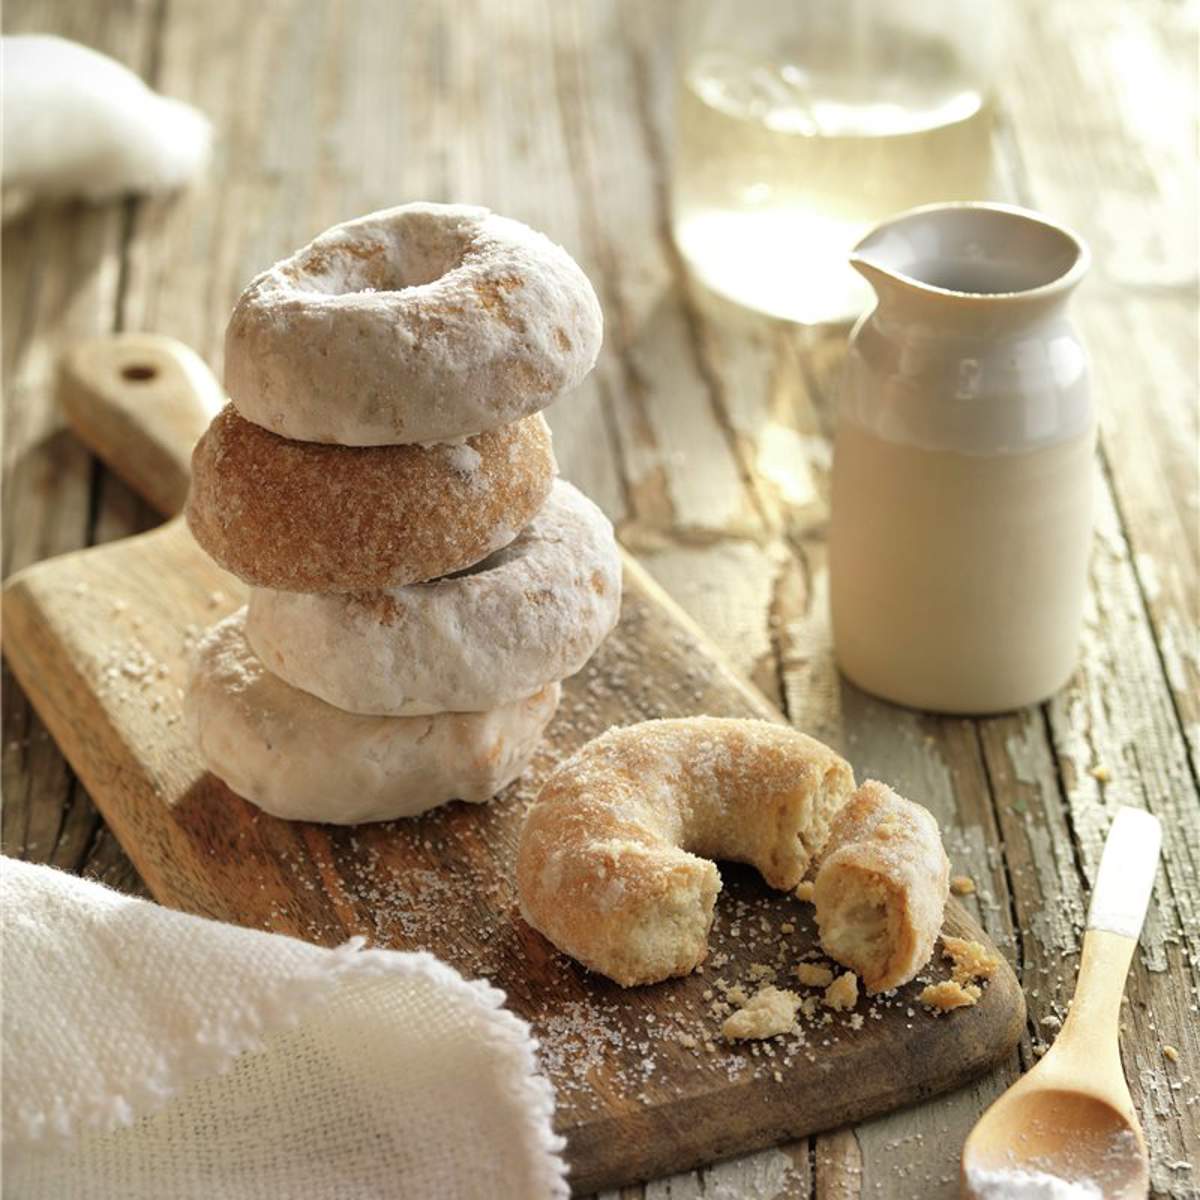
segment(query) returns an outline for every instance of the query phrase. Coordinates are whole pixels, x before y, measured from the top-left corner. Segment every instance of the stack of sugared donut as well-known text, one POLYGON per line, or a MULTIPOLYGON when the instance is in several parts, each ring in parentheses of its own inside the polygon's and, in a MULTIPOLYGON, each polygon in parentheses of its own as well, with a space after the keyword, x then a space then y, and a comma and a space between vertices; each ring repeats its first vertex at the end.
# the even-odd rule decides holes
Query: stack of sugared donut
POLYGON ((579 670, 615 624, 620 606, 620 563, 610 523, 584 495, 557 477, 550 432, 540 411, 583 379, 595 361, 603 332, 599 305, 587 278, 564 250, 520 223, 468 205, 409 204, 338 225, 254 280, 238 301, 226 333, 226 383, 232 402, 217 416, 195 449, 187 520, 198 542, 219 564, 250 584, 249 604, 208 630, 198 647, 185 698, 187 717, 205 764, 237 793, 276 816, 350 824, 413 815, 452 799, 486 801, 523 770, 558 705, 561 679, 579 670))

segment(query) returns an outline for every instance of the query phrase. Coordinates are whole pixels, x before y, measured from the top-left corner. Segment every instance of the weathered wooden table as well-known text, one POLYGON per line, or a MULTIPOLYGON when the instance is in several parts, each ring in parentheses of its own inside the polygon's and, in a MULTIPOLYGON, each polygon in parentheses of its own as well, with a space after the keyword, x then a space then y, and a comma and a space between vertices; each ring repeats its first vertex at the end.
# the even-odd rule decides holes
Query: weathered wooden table
MULTIPOLYGON (((846 330, 804 331, 729 311, 690 283, 668 233, 673 5, 527 0, 507 4, 198 0, 8 0, 4 31, 55 31, 99 47, 212 114, 220 137, 208 181, 171 201, 41 208, 3 228, 4 569, 143 529, 155 519, 63 429, 51 388, 57 354, 77 336, 115 329, 159 330, 189 342, 219 370, 224 317, 251 274, 338 219, 413 198, 478 201, 544 229, 574 253, 594 280, 608 318, 605 353, 585 388, 551 412, 561 467, 611 514, 626 543, 796 725, 841 746, 860 772, 881 775, 937 813, 957 867, 978 880, 977 913, 1024 977, 1031 1019, 1017 1059, 970 1089, 891 1117, 644 1187, 649 1197, 953 1197, 960 1144, 979 1113, 1052 1038, 1073 982, 1085 898, 1111 814, 1119 803, 1148 807, 1165 822, 1164 865, 1127 995, 1124 1064, 1151 1143, 1155 1196, 1200 1196, 1200 654, 1196 640, 1198 548, 1194 11, 1170 2, 1014 3, 996 149, 1005 194, 1074 224, 1092 243, 1096 264, 1075 309, 1094 353, 1102 426, 1104 484, 1082 663, 1071 686, 1044 707, 984 721, 924 717, 876 702, 840 681, 832 667, 826 612, 825 532, 832 406, 846 330)), ((139 881, 6 670, 3 721, 4 850, 141 891, 139 881)))

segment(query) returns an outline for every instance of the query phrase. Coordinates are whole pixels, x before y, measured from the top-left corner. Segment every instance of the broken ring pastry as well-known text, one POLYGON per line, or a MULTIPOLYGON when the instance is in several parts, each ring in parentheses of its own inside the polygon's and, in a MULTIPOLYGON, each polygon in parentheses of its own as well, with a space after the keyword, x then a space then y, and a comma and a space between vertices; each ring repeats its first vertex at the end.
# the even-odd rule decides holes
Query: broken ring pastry
POLYGON ((832 823, 814 885, 815 916, 823 949, 831 957, 861 976, 868 993, 889 991, 911 980, 929 960, 942 923, 949 885, 949 866, 935 818, 923 807, 901 797, 882 783, 870 780, 859 787, 832 823))
POLYGON ((396 587, 466 569, 512 541, 545 502, 556 472, 549 428, 540 414, 472 438, 461 445, 346 447, 284 439, 242 418, 232 406, 226 406, 201 438, 194 451, 187 521, 198 543, 217 563, 253 586, 303 592, 364 592, 396 587))
POLYGON ((615 625, 620 612, 621 562, 610 522, 591 501, 569 483, 557 480, 545 505, 513 542, 464 573, 388 591, 349 595, 311 594, 251 589, 245 635, 267 668, 289 683, 349 712, 398 715, 487 709, 529 695, 580 670, 615 625))
POLYGON ((336 226, 253 280, 237 302, 225 335, 225 383, 241 415, 281 436, 299 440, 361 446, 449 441, 500 427, 536 413, 583 379, 596 360, 602 337, 602 313, 590 281, 565 250, 523 224, 476 206, 414 203, 373 213, 336 226))
POLYGON ((214 625, 199 642, 185 693, 185 717, 205 765, 239 795, 275 817, 348 825, 411 816, 453 800, 486 802, 524 770, 557 706, 561 688, 554 682, 528 698, 478 713, 446 713, 417 717, 374 717, 345 713, 280 680, 266 670, 248 646, 244 634, 245 608, 214 625))
POLYGON ((794 889, 823 845, 831 821, 855 786, 850 766, 825 745, 787 727, 763 721, 698 717, 647 722, 612 730, 587 744, 546 781, 523 826, 515 868, 522 916, 561 950, 626 987, 690 973, 705 957, 720 877, 712 858, 728 859, 753 864, 773 888, 794 889))

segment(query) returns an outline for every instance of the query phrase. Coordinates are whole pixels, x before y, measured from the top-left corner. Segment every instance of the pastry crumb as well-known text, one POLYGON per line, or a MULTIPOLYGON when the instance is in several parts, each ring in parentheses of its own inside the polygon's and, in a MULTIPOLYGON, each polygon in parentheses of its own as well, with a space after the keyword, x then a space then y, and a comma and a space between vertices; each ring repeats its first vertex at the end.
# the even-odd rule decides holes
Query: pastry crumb
POLYGON ((963 986, 977 979, 990 979, 1000 965, 1001 959, 976 941, 946 935, 942 940, 943 946, 943 955, 953 962, 952 981, 963 986))
POLYGON ((1162 1045, 1162 1053, 1170 1062, 1177 1062, 1179 1058, 1179 1051, 1173 1045, 1167 1044, 1162 1045))
POLYGON ((1099 764, 1090 769, 1090 773, 1093 778, 1099 782, 1104 783, 1110 782, 1112 778, 1112 774, 1108 767, 1103 764, 1099 764))
POLYGON ((858 978, 852 971, 847 971, 837 978, 826 988, 823 1002, 826 1007, 838 1011, 845 1011, 853 1008, 857 1002, 858 994, 858 978))
POLYGON ((952 979, 933 984, 927 985, 918 996, 918 1002, 936 1014, 975 1005, 981 993, 977 986, 970 984, 964 985, 952 979))
POLYGON ((825 966, 812 963, 801 962, 793 968, 793 974, 802 985, 820 987, 828 987, 834 980, 833 970, 825 966))
POLYGON ((1000 965, 1001 959, 976 941, 946 935, 942 938, 943 956, 952 961, 952 979, 927 985, 918 997, 919 1003, 936 1015, 956 1009, 975 1005, 982 994, 978 981, 990 979, 1000 965))
POLYGON ((801 997, 793 992, 770 985, 764 987, 725 1020, 721 1030, 723 1036, 730 1040, 765 1039, 789 1032, 793 1027, 797 1010, 801 1002, 801 997))
POLYGON ((814 895, 814 885, 813 881, 803 881, 796 888, 794 894, 800 901, 812 902, 814 895))
POLYGON ((976 886, 972 878, 966 875, 959 875, 952 878, 950 885, 950 889, 951 893, 957 896, 965 896, 974 894, 976 891, 976 886))

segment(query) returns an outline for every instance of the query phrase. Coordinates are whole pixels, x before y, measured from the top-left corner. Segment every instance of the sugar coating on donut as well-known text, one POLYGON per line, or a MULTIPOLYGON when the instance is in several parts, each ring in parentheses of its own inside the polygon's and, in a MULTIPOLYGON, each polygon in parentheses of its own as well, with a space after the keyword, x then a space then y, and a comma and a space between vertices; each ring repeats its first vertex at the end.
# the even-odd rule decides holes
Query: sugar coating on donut
POLYGON ((269 813, 287 819, 353 824, 414 815, 454 799, 478 803, 490 799, 525 768, 556 708, 561 689, 554 683, 531 697, 481 713, 433 715, 407 718, 362 716, 343 712, 279 680, 253 655, 244 635, 245 608, 213 626, 198 643, 184 696, 185 716, 204 764, 237 794, 269 813))
POLYGON ((546 503, 512 542, 471 568, 440 580, 372 593, 318 595, 251 589, 246 634, 255 651, 278 676, 342 709, 357 713, 409 715, 425 712, 482 710, 526 696, 581 669, 615 625, 620 614, 621 560, 610 522, 588 498, 565 481, 557 480, 546 503))
POLYGON ((857 790, 833 822, 816 877, 814 889, 815 916, 823 949, 829 956, 860 975, 868 992, 888 991, 912 979, 929 960, 940 928, 949 888, 949 865, 936 820, 925 808, 903 798, 880 782, 868 781, 857 790))
POLYGON ((756 867, 772 887, 794 889, 823 843, 831 820, 854 787, 851 767, 828 747, 794 730, 769 722, 699 717, 648 722, 612 731, 589 743, 546 782, 523 827, 517 858, 517 890, 525 919, 566 953, 627 987, 690 972, 704 959, 720 879, 712 858, 744 861, 756 867))
POLYGON ((222 566, 254 586, 306 592, 358 592, 399 586, 464 570, 509 542, 545 501, 556 473, 549 429, 540 414, 474 437, 462 446, 382 446, 358 448, 295 441, 277 436, 243 418, 229 405, 213 421, 192 453, 192 487, 186 511, 189 527, 204 550, 222 566))
POLYGON ((242 415, 280 435, 300 440, 362 445, 448 441, 493 429, 539 411, 582 380, 595 363, 602 336, 602 314, 591 283, 566 251, 527 226, 474 206, 415 203, 384 210, 336 226, 253 280, 237 302, 226 332, 225 377, 228 392, 242 415))

